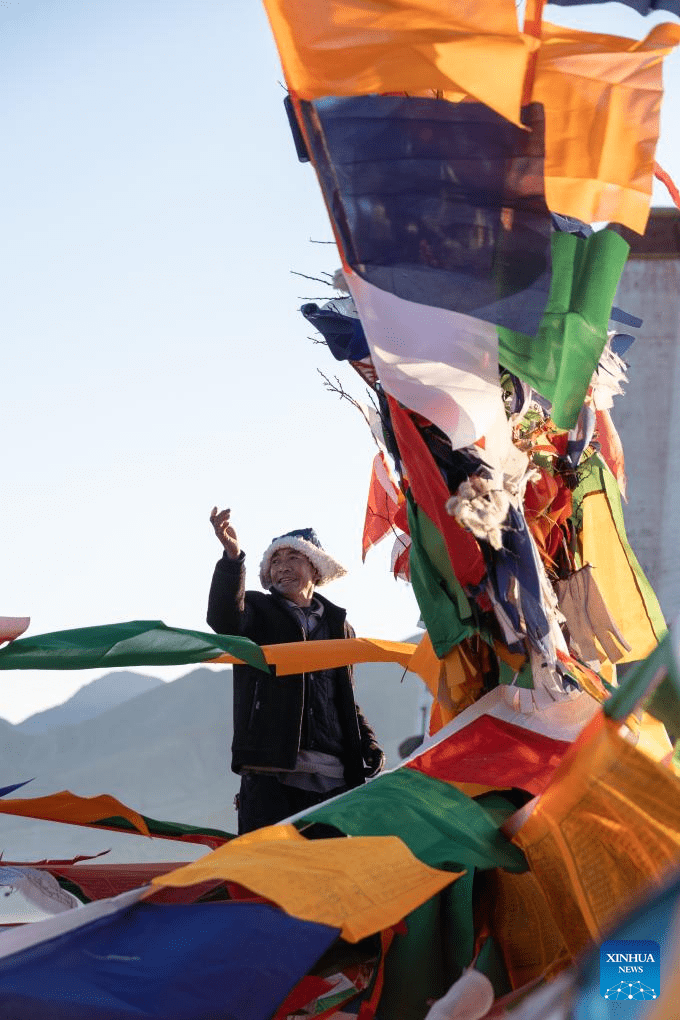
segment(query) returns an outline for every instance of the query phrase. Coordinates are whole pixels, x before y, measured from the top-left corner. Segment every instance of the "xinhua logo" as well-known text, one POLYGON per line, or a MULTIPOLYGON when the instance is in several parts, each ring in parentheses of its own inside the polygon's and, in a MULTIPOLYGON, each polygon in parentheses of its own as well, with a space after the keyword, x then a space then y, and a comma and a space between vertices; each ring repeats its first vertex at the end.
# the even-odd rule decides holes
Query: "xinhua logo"
POLYGON ((610 940, 603 943, 600 950, 600 994, 606 999, 611 1001, 634 1000, 641 1001, 657 999, 660 992, 660 952, 658 943, 650 940, 610 940))

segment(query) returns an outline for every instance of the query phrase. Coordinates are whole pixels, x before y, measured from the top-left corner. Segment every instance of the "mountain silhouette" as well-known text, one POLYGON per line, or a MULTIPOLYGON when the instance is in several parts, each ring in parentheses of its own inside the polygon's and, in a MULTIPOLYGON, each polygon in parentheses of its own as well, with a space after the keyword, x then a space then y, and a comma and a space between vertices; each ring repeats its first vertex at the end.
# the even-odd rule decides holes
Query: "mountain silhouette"
POLYGON ((18 731, 29 734, 44 733, 58 726, 71 725, 96 717, 105 711, 161 684, 162 681, 154 677, 127 671, 117 671, 105 675, 85 685, 64 703, 32 715, 17 725, 18 731))

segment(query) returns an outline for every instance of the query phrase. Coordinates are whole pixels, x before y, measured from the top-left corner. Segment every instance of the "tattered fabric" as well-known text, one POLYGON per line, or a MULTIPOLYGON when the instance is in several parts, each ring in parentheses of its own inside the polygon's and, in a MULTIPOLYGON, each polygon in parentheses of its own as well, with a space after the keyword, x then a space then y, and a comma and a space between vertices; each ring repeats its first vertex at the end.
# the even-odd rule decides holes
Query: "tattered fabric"
POLYGON ((638 661, 648 655, 666 631, 665 621, 658 600, 637 559, 626 537, 620 493, 616 480, 597 455, 593 455, 580 468, 581 481, 573 493, 575 526, 578 538, 580 563, 590 563, 599 590, 610 614, 632 649, 621 655, 621 663, 638 661))

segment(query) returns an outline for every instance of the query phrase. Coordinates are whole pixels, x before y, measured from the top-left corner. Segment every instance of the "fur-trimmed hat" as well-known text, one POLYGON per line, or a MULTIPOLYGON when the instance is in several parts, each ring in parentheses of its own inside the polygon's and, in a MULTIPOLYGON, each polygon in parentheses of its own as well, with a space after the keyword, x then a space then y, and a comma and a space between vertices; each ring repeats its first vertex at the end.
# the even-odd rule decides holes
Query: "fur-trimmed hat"
POLYGON ((296 549, 307 557, 315 568, 318 576, 315 583, 318 587, 345 575, 347 571, 343 566, 323 549, 314 529, 309 528, 295 530, 274 538, 264 553, 260 566, 260 580, 263 588, 268 589, 272 588, 271 569, 271 561, 273 554, 276 550, 284 547, 296 549))

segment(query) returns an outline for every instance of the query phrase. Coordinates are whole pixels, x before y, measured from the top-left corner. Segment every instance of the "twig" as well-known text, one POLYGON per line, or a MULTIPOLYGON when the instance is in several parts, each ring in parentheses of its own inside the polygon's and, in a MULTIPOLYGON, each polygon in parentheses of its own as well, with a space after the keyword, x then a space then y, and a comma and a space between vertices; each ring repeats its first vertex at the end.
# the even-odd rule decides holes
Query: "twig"
POLYGON ((337 393, 341 399, 346 399, 357 409, 364 419, 369 428, 372 438, 378 448, 382 453, 382 449, 371 428, 370 422, 363 405, 345 391, 339 378, 336 375, 334 384, 321 370, 317 368, 317 371, 321 376, 324 381, 325 387, 329 392, 337 393))
POLYGON ((327 280, 322 279, 318 277, 312 276, 296 271, 290 270, 290 273, 312 281, 324 283, 326 285, 332 287, 332 283, 327 280))
POLYGON ((339 378, 336 375, 334 384, 321 370, 317 368, 317 371, 321 376, 324 381, 325 387, 329 392, 337 393, 341 399, 347 399, 355 408, 359 410, 363 417, 365 417, 363 409, 360 403, 353 398, 344 388, 339 378))

